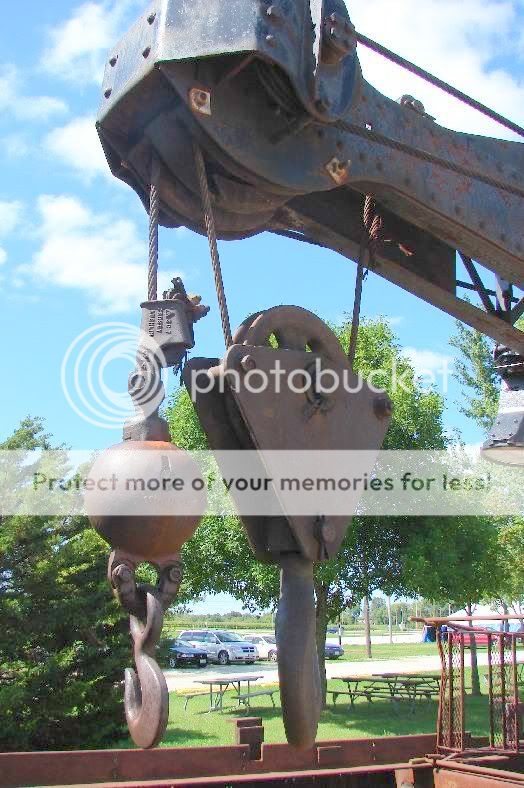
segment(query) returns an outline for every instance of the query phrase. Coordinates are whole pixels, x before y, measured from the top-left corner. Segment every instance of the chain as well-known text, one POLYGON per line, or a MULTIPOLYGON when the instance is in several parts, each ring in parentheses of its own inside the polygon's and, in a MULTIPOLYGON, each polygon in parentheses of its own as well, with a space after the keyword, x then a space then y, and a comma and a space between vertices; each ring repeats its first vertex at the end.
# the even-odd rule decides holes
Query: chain
POLYGON ((148 300, 153 301, 157 300, 157 292, 159 240, 159 201, 158 178, 158 165, 155 157, 153 160, 150 193, 149 216, 149 255, 148 278, 148 300))
POLYGON ((193 145, 195 162, 200 186, 204 218, 209 245, 214 276, 216 292, 219 306, 225 344, 227 349, 232 343, 232 337, 229 317, 218 251, 216 229, 212 207, 205 163, 201 149, 195 141, 193 145))
POLYGON ((371 39, 360 33, 356 32, 355 35, 356 39, 359 43, 409 71, 464 103, 520 136, 524 137, 524 128, 503 116, 442 80, 371 39))

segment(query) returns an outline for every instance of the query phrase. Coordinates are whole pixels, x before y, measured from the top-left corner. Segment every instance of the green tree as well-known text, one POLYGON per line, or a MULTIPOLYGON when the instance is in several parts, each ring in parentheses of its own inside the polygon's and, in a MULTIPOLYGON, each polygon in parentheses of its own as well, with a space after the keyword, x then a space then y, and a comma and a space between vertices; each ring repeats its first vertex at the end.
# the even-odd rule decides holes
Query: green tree
MULTIPOLYGON (((0 540, 0 741, 1 750, 28 750, 102 747, 121 737, 124 731, 121 682, 124 667, 130 659, 126 618, 112 597, 106 579, 108 548, 83 517, 4 516, 1 523, 0 540)), ((50 437, 44 433, 42 420, 26 418, 0 449, 50 449, 50 437)))
MULTIPOLYGON (((486 432, 491 426, 497 413, 500 388, 500 379, 495 370, 493 355, 494 343, 487 337, 457 321, 455 334, 449 343, 458 350, 459 354, 455 364, 455 377, 463 388, 465 395, 465 403, 461 408, 461 412, 473 421, 486 432)), ((524 528, 522 518, 509 518, 492 522, 496 529, 497 551, 493 558, 498 564, 498 586, 494 585, 488 591, 489 598, 498 600, 506 611, 511 607, 518 614, 521 610, 521 605, 524 595, 524 576, 522 569, 524 562, 524 528)), ((519 328, 524 329, 524 319, 517 322, 519 328)))
MULTIPOLYGON (((471 616, 475 605, 493 598, 502 581, 502 567, 499 558, 498 530, 496 521, 491 517, 456 516, 434 518, 427 523, 426 533, 415 536, 405 557, 405 571, 412 584, 412 593, 431 594, 435 600, 445 602, 452 600, 455 606, 465 608, 471 616)), ((473 636, 471 642, 472 694, 480 696, 480 683, 478 671, 476 644, 473 636)))
POLYGON ((498 532, 498 539, 500 547, 501 558, 500 562, 501 566, 501 580, 500 584, 502 603, 507 609, 511 608, 515 614, 521 616, 521 622, 524 623, 524 520, 519 517, 510 519, 501 525, 498 532))
POLYGON ((458 351, 458 356, 455 361, 455 366, 454 376, 461 385, 464 393, 464 402, 459 404, 459 409, 462 414, 472 419, 486 432, 491 426, 497 413, 500 385, 500 379, 495 371, 493 356, 494 343, 488 337, 456 320, 456 333, 450 338, 450 345, 458 351))
MULTIPOLYGON (((358 599, 369 598, 378 588, 389 594, 404 593, 405 580, 400 562, 415 529, 406 518, 369 518, 355 517, 349 525, 347 535, 339 554, 330 561, 315 566, 315 581, 317 632, 317 646, 325 690, 324 649, 328 622, 337 620, 342 611, 354 606, 358 599)), ((385 319, 363 321, 360 328, 356 352, 355 367, 366 378, 373 374, 373 385, 386 388, 394 404, 394 413, 384 446, 389 449, 440 449, 446 446, 442 423, 443 399, 433 391, 423 391, 409 362, 402 354, 393 332, 385 319)), ((279 581, 277 567, 257 563, 250 550, 242 527, 237 518, 207 517, 201 525, 197 533, 184 549, 186 568, 185 592, 197 594, 225 591, 242 601, 246 608, 274 607, 278 599, 279 581)), ((178 391, 168 412, 172 438, 177 445, 189 449, 206 448, 206 440, 186 391, 178 391)), ((348 350, 350 325, 347 321, 334 329, 343 347, 348 350)))

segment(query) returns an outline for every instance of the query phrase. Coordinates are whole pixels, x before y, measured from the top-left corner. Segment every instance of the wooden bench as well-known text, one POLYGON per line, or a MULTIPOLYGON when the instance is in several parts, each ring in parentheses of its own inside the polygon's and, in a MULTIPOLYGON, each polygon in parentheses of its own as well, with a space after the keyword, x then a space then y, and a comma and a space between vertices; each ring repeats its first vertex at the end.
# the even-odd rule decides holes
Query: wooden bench
POLYGON ((209 692, 206 690, 190 690, 186 692, 178 692, 175 694, 179 697, 184 698, 184 711, 186 711, 189 702, 192 698, 197 697, 201 697, 205 696, 209 697, 209 692))
POLYGON ((253 692, 240 694, 235 694, 233 697, 238 701, 239 705, 244 704, 247 712, 251 705, 250 701, 254 698, 264 696, 270 696, 273 707, 275 707, 275 703, 273 695, 279 690, 275 688, 273 689, 267 689, 265 690, 261 689, 253 692))

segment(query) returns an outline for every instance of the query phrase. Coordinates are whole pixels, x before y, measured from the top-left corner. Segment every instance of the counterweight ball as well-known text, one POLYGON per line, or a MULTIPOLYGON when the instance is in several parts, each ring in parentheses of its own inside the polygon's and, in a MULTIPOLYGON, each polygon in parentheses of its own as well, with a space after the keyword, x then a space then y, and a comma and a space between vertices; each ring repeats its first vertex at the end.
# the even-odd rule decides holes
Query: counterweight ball
POLYGON ((92 466, 85 495, 86 510, 91 523, 98 532, 111 546, 149 560, 179 552, 184 543, 193 535, 206 509, 205 485, 198 466, 189 453, 170 443, 159 441, 125 441, 104 451, 92 466))

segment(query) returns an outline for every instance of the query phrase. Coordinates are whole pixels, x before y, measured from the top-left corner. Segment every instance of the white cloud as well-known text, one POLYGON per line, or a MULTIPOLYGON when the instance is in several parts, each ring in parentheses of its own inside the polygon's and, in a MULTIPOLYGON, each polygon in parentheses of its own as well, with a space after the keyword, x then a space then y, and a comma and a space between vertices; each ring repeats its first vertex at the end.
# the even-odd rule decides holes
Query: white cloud
POLYGON ((124 30, 128 15, 131 10, 143 9, 144 3, 139 0, 106 0, 106 2, 87 2, 74 8, 69 19, 48 32, 48 45, 41 58, 41 67, 46 71, 65 80, 86 83, 92 82, 101 83, 105 58, 109 49, 113 47, 124 30))
POLYGON ((424 390, 436 390, 444 396, 448 395, 450 382, 452 376, 454 360, 452 356, 444 354, 428 349, 420 349, 412 347, 406 347, 400 353, 411 363, 420 386, 424 390))
POLYGON ((20 268, 19 273, 25 277, 30 276, 50 285, 85 292, 91 309, 98 314, 124 312, 135 307, 144 298, 147 274, 147 248, 145 242, 140 238, 135 224, 129 220, 116 219, 108 214, 94 212, 75 197, 43 195, 39 198, 37 206, 40 222, 38 233, 41 238, 41 247, 34 256, 30 265, 20 268))
POLYGON ((410 361, 418 375, 440 373, 450 369, 454 362, 454 357, 427 349, 419 349, 412 347, 406 347, 402 350, 402 354, 410 361))
POLYGON ((58 98, 43 95, 39 96, 24 95, 22 80, 16 67, 11 64, 0 65, 0 114, 9 114, 21 121, 46 121, 52 116, 66 112, 68 108, 65 102, 58 98))
MULTIPOLYGON (((514 75, 492 64, 503 54, 508 60, 522 56, 520 37, 522 25, 519 15, 520 0, 409 0, 366 0, 366 2, 348 4, 350 15, 357 29, 489 106, 520 123, 524 123, 524 82, 516 68, 514 75)), ((436 117, 437 123, 450 128, 493 136, 512 138, 510 132, 381 57, 359 46, 358 51, 365 79, 393 100, 407 92, 423 101, 428 112, 436 117)))
POLYGON ((17 201, 0 201, 0 238, 8 235, 13 231, 20 221, 23 207, 21 202, 17 201))
POLYGON ((76 118, 64 126, 53 129, 46 137, 44 141, 44 149, 89 180, 98 175, 111 176, 95 126, 95 118, 87 116, 76 118))
POLYGON ((1 247, 0 248, 0 265, 6 264, 5 263, 7 259, 7 254, 5 250, 1 247))
POLYGON ((422 350, 412 347, 405 347, 402 351, 402 355, 409 359, 415 368, 416 372, 422 371, 429 372, 439 372, 453 364, 453 356, 448 356, 444 353, 438 353, 433 350, 422 350))

